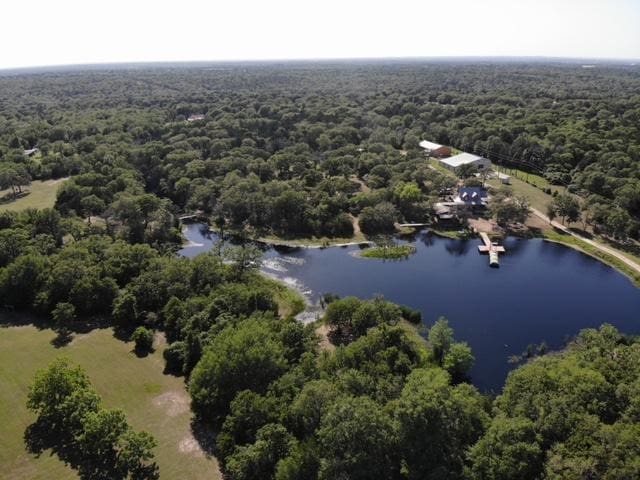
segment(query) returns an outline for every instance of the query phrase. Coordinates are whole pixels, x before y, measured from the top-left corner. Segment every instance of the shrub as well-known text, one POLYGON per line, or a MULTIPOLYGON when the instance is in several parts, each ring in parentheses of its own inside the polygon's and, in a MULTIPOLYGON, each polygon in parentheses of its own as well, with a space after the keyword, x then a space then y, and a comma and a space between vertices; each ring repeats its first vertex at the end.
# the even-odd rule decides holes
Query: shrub
POLYGON ((164 350, 163 355, 165 362, 165 371, 173 374, 180 375, 184 373, 185 350, 185 342, 181 341, 176 341, 169 345, 169 347, 164 350))
POLYGON ((147 353, 152 350, 153 342, 153 332, 145 327, 138 327, 133 333, 131 338, 135 343, 135 348, 137 352, 142 353, 147 353))

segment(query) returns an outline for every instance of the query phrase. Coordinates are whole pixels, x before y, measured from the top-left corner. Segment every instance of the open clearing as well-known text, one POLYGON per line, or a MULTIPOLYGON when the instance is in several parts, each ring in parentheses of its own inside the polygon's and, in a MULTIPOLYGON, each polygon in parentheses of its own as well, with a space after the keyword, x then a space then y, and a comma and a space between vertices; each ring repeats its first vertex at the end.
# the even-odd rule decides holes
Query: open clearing
MULTIPOLYGON (((25 451, 23 436, 26 427, 36 419, 26 408, 27 391, 36 371, 47 366, 55 357, 64 356, 84 368, 108 408, 123 408, 131 425, 137 430, 147 430, 157 439, 158 445, 155 451, 161 479, 221 479, 216 459, 205 454, 191 434, 189 399, 183 379, 163 374, 162 350, 165 342, 159 341, 156 352, 144 358, 138 358, 133 352, 133 344, 114 339, 112 329, 95 330, 87 334, 77 335, 69 345, 57 349, 50 343, 56 334, 49 329, 39 330, 33 326, 0 327, 0 463, 2 467, 0 477, 14 480, 55 479, 78 479, 75 471, 47 452, 37 458, 25 451)), ((7 318, 0 316, 0 324, 7 318)))
MULTIPOLYGON (((510 185, 508 185, 513 191, 515 195, 521 195, 527 197, 532 207, 544 212, 551 201, 553 197, 536 187, 512 176, 510 185)), ((487 184, 497 189, 503 186, 498 179, 488 179, 487 184)))
POLYGON ((35 208, 40 209, 53 207, 55 203, 57 191, 58 187, 69 177, 52 180, 40 181, 34 181, 27 187, 23 187, 24 195, 15 200, 10 199, 11 189, 0 191, 0 198, 3 202, 0 202, 0 211, 5 210, 22 210, 28 208, 35 208))

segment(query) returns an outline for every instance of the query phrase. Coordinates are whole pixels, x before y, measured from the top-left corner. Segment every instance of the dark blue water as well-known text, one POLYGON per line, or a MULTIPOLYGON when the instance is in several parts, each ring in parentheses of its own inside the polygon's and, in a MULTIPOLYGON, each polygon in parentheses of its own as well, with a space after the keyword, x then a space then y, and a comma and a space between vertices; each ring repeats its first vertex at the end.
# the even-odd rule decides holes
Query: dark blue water
MULTIPOLYGON (((473 383, 483 390, 499 392, 510 369, 515 367, 507 362, 510 356, 522 353, 529 344, 538 344, 544 341, 552 348, 560 348, 581 329, 611 323, 624 333, 640 334, 640 291, 628 279, 611 268, 577 251, 538 239, 524 240, 512 238, 504 242, 508 253, 501 255, 500 269, 489 268, 487 256, 478 254, 479 238, 465 241, 445 239, 422 232, 415 239, 417 253, 404 261, 384 261, 354 257, 359 247, 316 249, 297 249, 280 252, 271 247, 265 254, 265 271, 301 288, 313 301, 326 292, 369 298, 378 293, 383 294, 386 299, 421 310, 425 324, 430 325, 440 316, 448 318, 457 339, 467 341, 473 350, 477 362, 471 373, 473 383)), ((210 249, 216 239, 198 224, 186 226, 187 239, 204 245, 182 249, 180 254, 192 256, 210 249)))

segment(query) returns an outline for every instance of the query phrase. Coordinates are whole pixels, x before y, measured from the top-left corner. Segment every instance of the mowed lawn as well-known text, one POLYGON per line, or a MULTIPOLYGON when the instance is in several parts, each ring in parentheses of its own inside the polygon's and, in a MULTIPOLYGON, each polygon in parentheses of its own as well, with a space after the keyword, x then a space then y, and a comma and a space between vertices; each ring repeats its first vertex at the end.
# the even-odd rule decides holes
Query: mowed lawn
POLYGON ((90 333, 76 336, 68 346, 57 349, 50 343, 56 334, 49 329, 39 330, 32 326, 0 327, 0 478, 16 480, 55 479, 71 479, 78 478, 74 470, 64 464, 48 451, 37 458, 25 450, 23 436, 25 429, 36 417, 26 409, 27 392, 36 371, 46 366, 58 356, 65 356, 85 369, 107 408, 123 408, 129 421, 136 430, 148 430, 160 444, 156 449, 156 458, 159 465, 161 479, 221 479, 216 459, 205 454, 191 435, 189 398, 182 379, 163 374, 162 345, 153 355, 139 359, 132 351, 132 344, 115 339, 111 329, 94 330, 90 333))
POLYGON ((4 190, 0 191, 0 211, 5 210, 22 210, 28 208, 35 208, 40 209, 53 207, 55 203, 57 190, 59 186, 69 177, 42 181, 34 181, 27 187, 23 187, 23 192, 27 194, 14 200, 10 198, 11 189, 4 190))
MULTIPOLYGON (((532 207, 537 209, 544 213, 546 212, 548 204, 553 200, 552 196, 547 194, 538 188, 523 181, 513 177, 512 176, 510 185, 508 185, 513 191, 515 195, 521 195, 527 197, 532 207)), ((503 185, 499 180, 494 178, 487 181, 487 184, 497 189, 501 188, 503 185)))

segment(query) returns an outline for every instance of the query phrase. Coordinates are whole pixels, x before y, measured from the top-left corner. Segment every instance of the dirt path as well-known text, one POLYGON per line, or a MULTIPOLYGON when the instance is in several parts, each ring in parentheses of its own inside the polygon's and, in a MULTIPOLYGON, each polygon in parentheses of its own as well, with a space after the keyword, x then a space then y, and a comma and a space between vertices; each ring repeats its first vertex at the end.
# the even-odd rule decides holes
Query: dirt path
POLYGON ((352 221, 353 230, 354 232, 353 236, 356 237, 360 235, 361 235, 361 231, 358 217, 351 215, 352 221))
POLYGON ((56 185, 64 182, 70 178, 68 175, 67 177, 63 177, 56 179, 50 179, 42 182, 43 184, 48 185, 56 185))
POLYGON ((554 227, 600 250, 620 260, 640 274, 640 265, 614 249, 606 246, 601 243, 592 240, 582 236, 572 231, 567 227, 555 221, 552 221, 545 215, 537 209, 531 208, 532 213, 546 222, 551 224, 554 227))
POLYGON ((324 351, 333 351, 336 349, 335 345, 330 342, 328 335, 331 329, 326 325, 322 324, 316 329, 316 333, 320 338, 320 349, 324 351))
POLYGON ((370 191, 372 189, 366 185, 367 184, 355 175, 352 175, 348 178, 352 181, 360 185, 360 191, 365 192, 365 193, 370 191))

